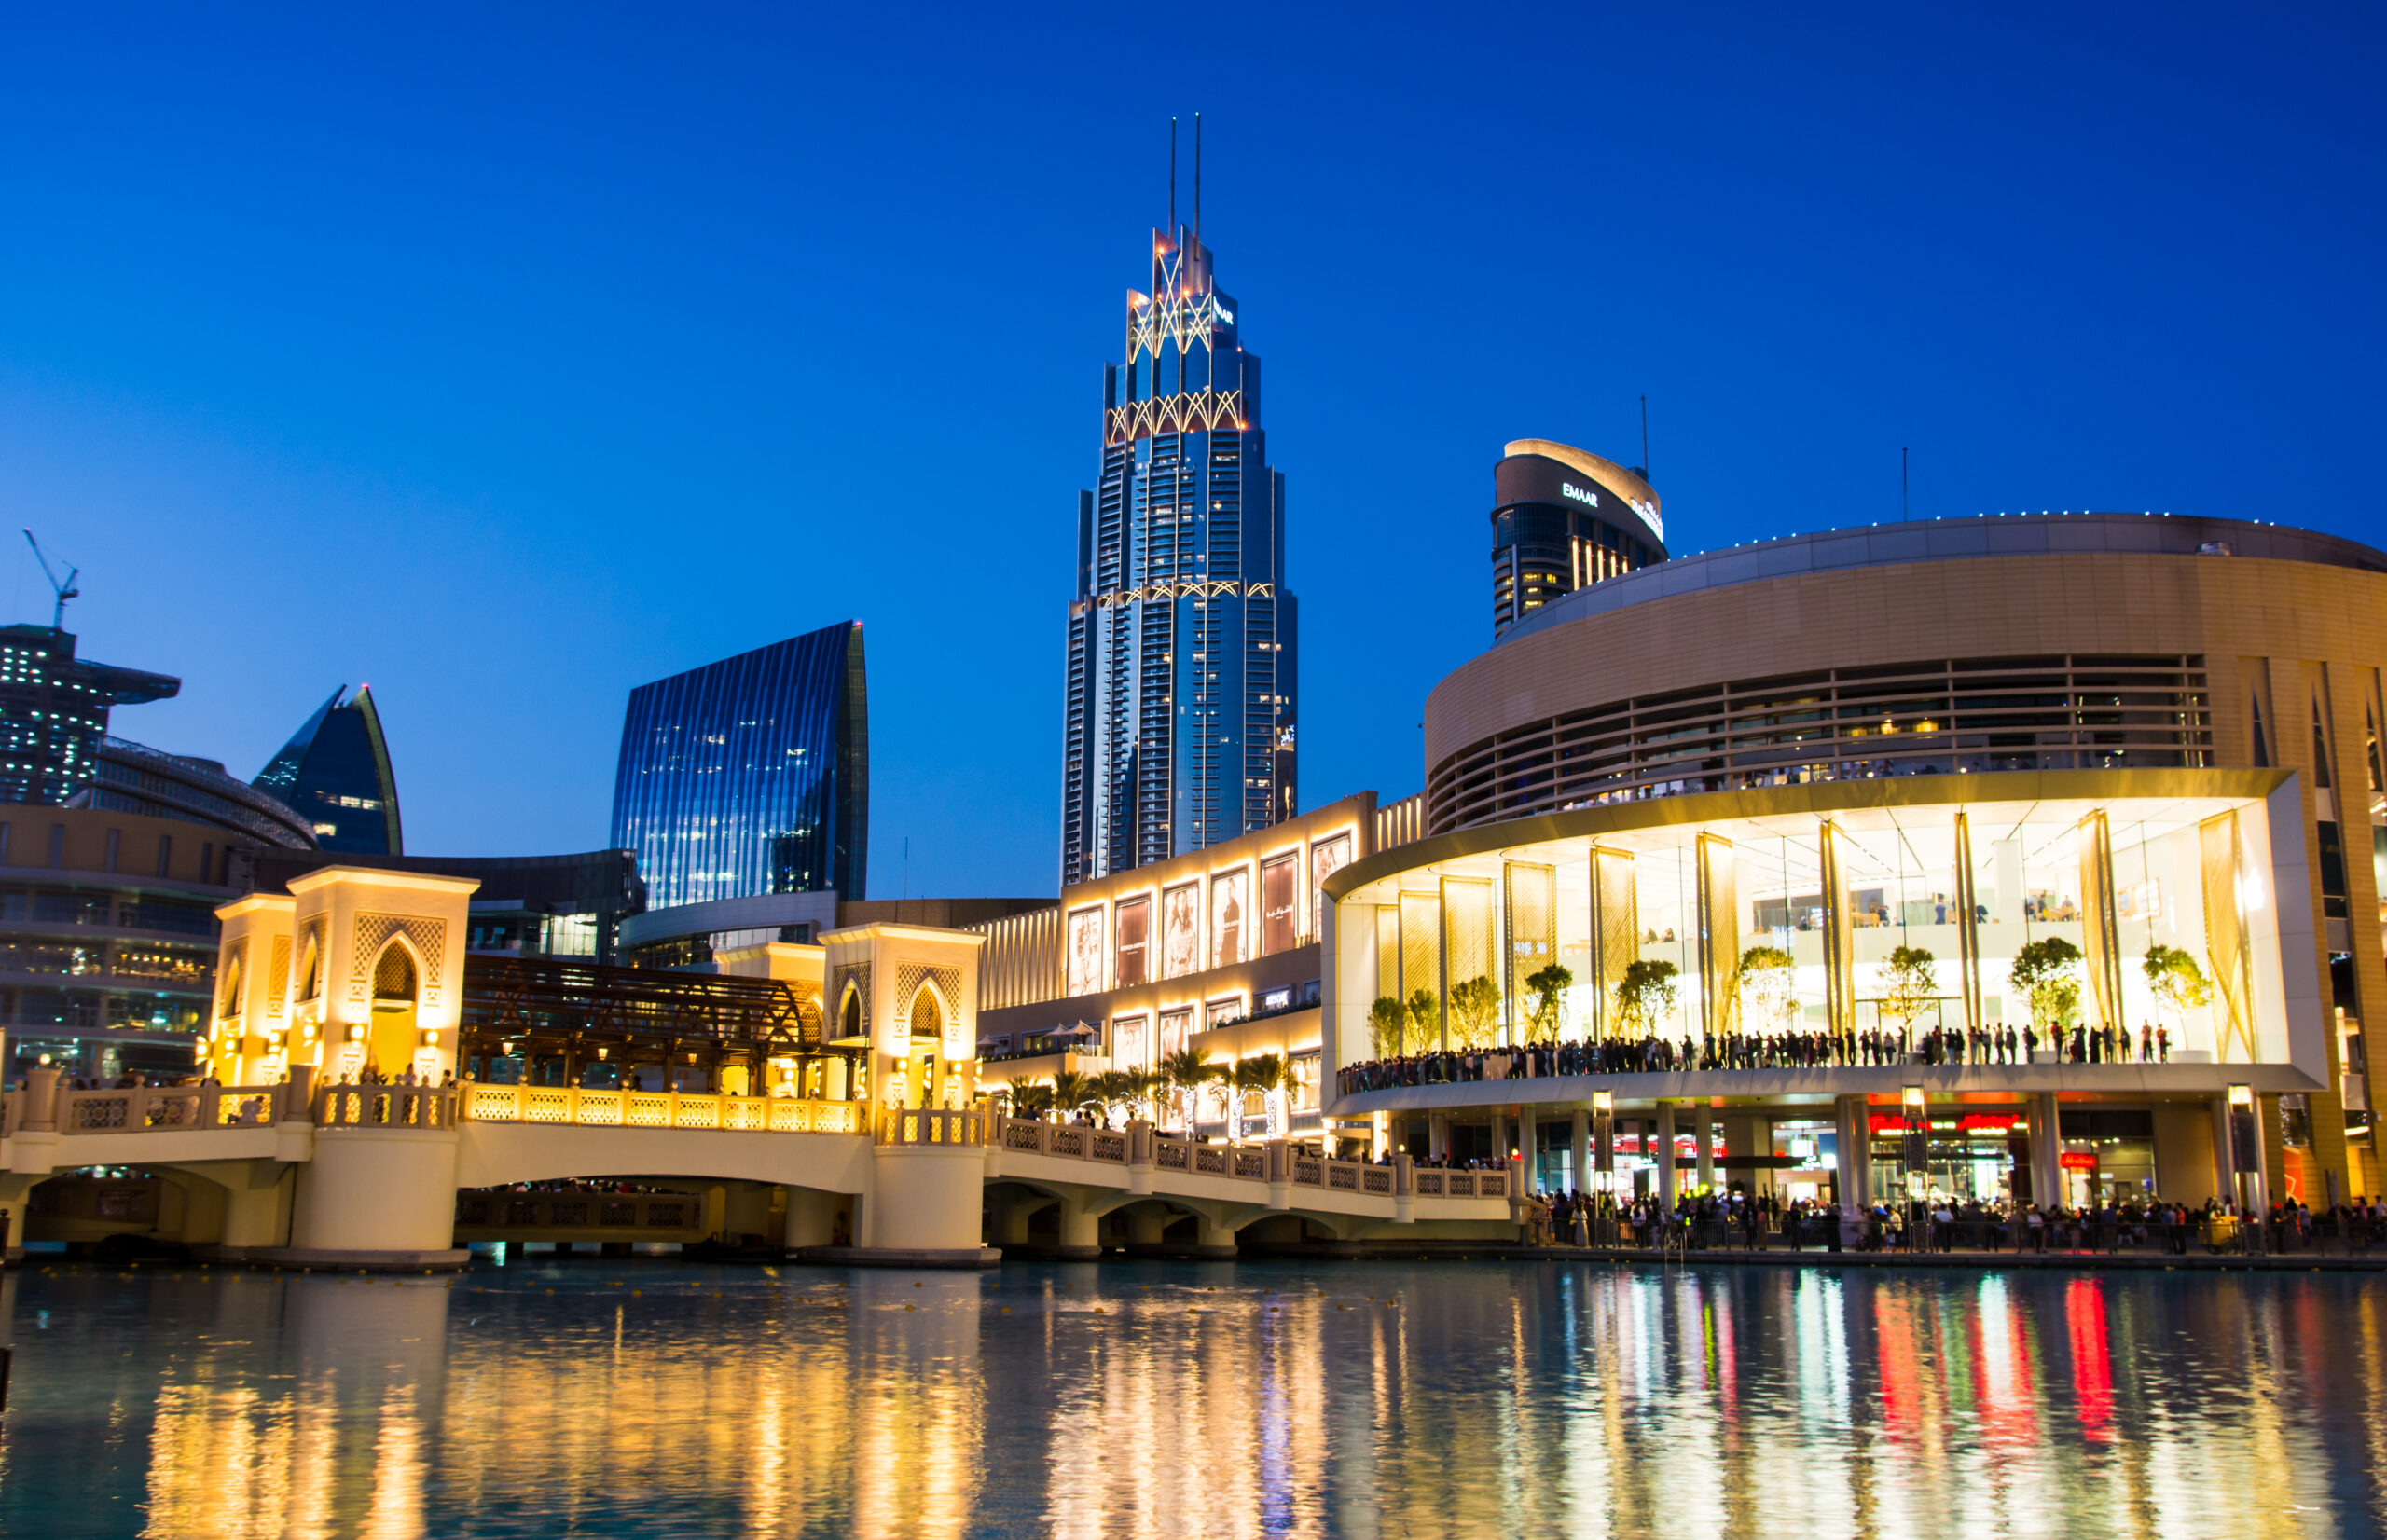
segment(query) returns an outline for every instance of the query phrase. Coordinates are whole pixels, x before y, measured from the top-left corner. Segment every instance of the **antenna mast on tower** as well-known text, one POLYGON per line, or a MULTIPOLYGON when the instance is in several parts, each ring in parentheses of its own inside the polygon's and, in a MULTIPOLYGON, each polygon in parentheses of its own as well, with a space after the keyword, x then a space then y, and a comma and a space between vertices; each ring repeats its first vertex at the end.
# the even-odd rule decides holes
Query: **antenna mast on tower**
POLYGON ((1197 111, 1194 116, 1194 126, 1195 152, 1194 173, 1194 219, 1193 226, 1194 244, 1197 252, 1201 249, 1202 137, 1201 129, 1201 114, 1197 111))

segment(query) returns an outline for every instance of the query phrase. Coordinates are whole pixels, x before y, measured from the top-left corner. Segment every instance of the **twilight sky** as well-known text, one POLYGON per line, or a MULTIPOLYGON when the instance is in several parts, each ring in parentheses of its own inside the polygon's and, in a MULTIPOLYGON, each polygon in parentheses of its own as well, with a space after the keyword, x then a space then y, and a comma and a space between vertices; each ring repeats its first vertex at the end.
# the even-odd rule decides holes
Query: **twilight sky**
MULTIPOLYGON (((1055 890, 1062 649, 1075 493, 1097 470, 1099 379, 1166 198, 1167 117, 1206 114, 1205 233, 1265 368, 1270 452, 1289 482, 1290 584, 1302 598, 1302 803, 1419 786, 1419 705, 1435 680, 1489 644, 1489 468, 1509 437, 1551 435, 1633 463, 1648 393, 1653 470, 1676 552, 1897 516, 1904 445, 1917 516, 2088 507, 2258 516, 2385 542, 2376 485, 2382 423, 2382 13, 2364 7, 1202 7, 1169 23, 1121 7, 15 7, 0 49, 0 529, 26 523, 85 571, 68 622, 91 657, 182 675, 181 698, 117 714, 123 735, 253 774, 337 682, 371 681, 389 726, 411 853, 544 853, 603 846, 625 695, 635 684, 849 616, 865 622, 873 700, 873 897, 1055 890)), ((1 619, 47 620, 48 592, 29 556, 0 553, 1 619)))

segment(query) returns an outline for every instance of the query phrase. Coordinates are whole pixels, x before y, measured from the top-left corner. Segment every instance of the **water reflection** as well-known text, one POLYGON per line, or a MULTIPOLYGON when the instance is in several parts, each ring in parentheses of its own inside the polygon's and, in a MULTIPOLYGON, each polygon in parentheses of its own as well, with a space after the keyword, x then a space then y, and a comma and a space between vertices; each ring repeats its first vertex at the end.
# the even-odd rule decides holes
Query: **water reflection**
POLYGON ((2370 1408, 2384 1388, 2379 1287, 2355 1275, 2015 1274, 1905 1277, 1789 1269, 1642 1270, 1565 1264, 1011 1268, 992 1276, 586 1264, 485 1268, 458 1280, 33 1270, 0 1281, 20 1353, 0 1457, 0 1532, 63 1535, 1039 1534, 1855 1533, 2278 1534, 2369 1533, 2381 1525, 2368 1474, 2387 1449, 2370 1408))

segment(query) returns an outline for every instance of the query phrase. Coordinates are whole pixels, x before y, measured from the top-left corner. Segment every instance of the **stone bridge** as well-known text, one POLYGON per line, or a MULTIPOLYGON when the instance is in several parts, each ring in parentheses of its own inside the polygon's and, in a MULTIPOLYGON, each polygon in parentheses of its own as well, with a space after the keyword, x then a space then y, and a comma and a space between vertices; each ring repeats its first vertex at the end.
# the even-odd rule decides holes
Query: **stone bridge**
POLYGON ((459 1240, 759 1240, 826 1260, 941 1265, 990 1264, 1009 1246, 1087 1258, 1111 1248, 1188 1244, 1207 1255, 1232 1255, 1238 1244, 1514 1239, 1512 1176, 1331 1161, 1283 1142, 1225 1147, 1167 1137, 1141 1121, 1119 1130, 1006 1119, 985 1105, 951 1110, 778 1097, 490 1085, 314 1085, 308 1067, 276 1085, 65 1091, 47 1067, 0 1100, 0 1202, 12 1244, 25 1238, 30 1196, 65 1173, 133 1170, 164 1184, 145 1212, 76 1212, 61 1238, 134 1231, 233 1259, 301 1266, 438 1267, 462 1263, 459 1240), (650 1190, 632 1201, 591 1189, 552 1201, 485 1191, 520 1182, 626 1181, 650 1190))

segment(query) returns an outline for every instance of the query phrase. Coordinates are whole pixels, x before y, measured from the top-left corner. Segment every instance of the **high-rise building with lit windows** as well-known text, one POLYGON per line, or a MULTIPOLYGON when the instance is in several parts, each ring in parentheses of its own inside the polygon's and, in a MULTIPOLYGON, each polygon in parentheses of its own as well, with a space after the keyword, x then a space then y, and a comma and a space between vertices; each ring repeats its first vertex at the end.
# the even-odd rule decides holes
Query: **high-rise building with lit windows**
POLYGON ((1622 468, 1603 458, 1550 439, 1522 439, 1509 443, 1495 468, 1496 506, 1492 513, 1494 640, 1535 610, 1578 589, 1668 559, 1658 494, 1648 485, 1645 470, 1622 468))
POLYGON ((1148 286, 1125 296, 1124 364, 1106 366, 1099 487, 1079 496, 1075 590, 1069 614, 1061 883, 1076 884, 1221 843, 1279 823, 1295 810, 1296 607, 1285 584, 1284 480, 1268 463, 1262 423, 1260 360, 1242 346, 1238 304, 1215 282, 1210 251, 1200 241, 1198 182, 1194 223, 1152 232, 1148 286))
POLYGON ((112 707, 166 699, 178 694, 180 681, 170 676, 102 664, 76 657, 76 636, 50 626, 28 624, 0 627, 0 803, 63 804, 94 779, 112 707))

